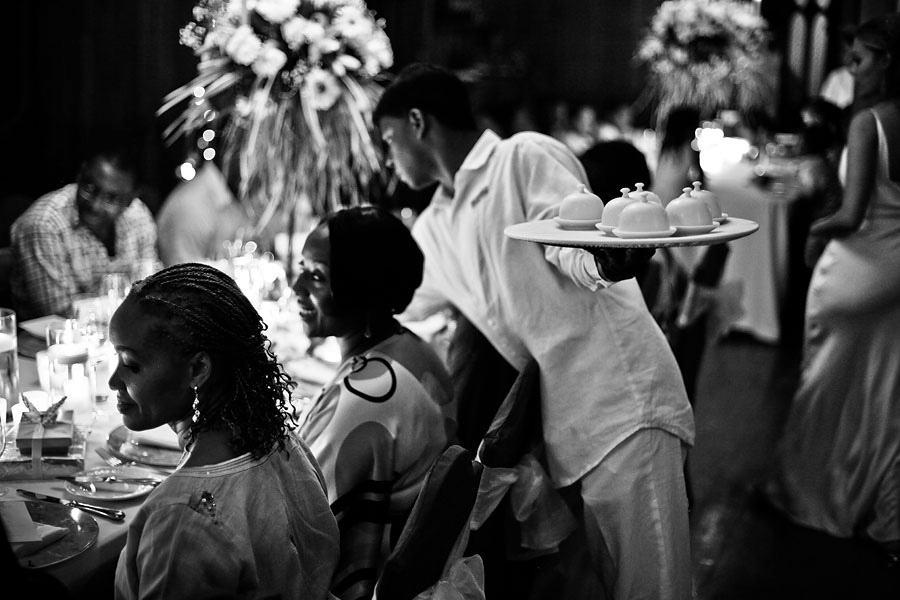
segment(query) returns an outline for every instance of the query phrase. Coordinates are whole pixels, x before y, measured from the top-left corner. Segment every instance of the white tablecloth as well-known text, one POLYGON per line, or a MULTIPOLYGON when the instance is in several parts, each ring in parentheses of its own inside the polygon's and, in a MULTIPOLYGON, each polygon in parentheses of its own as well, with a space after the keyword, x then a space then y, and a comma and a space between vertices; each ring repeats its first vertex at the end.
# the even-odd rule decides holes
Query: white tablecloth
POLYGON ((768 187, 761 187, 754 182, 753 164, 742 162, 708 178, 707 186, 718 198, 723 211, 729 215, 756 221, 760 226, 759 231, 752 235, 729 243, 731 250, 722 280, 722 286, 738 286, 741 291, 740 301, 742 315, 730 325, 730 329, 749 333, 761 341, 769 343, 778 343, 782 335, 780 317, 785 303, 789 272, 789 223, 792 206, 796 199, 794 188, 780 182, 768 187))

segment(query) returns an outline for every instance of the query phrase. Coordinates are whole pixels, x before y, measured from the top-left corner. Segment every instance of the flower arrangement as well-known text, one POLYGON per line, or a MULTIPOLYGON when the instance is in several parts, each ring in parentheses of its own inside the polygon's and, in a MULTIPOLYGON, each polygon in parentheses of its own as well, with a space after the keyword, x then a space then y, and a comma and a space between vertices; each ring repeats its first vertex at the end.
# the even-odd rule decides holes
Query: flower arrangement
POLYGON ((719 109, 753 110, 762 107, 771 90, 771 74, 766 72, 766 48, 769 38, 767 23, 750 3, 731 0, 667 0, 660 5, 637 52, 638 60, 648 65, 650 70, 650 88, 658 100, 658 117, 661 121, 671 109, 679 105, 693 105, 705 114, 714 114, 719 109))
POLYGON ((196 78, 165 96, 159 115, 186 101, 186 107, 163 133, 169 141, 204 129, 203 140, 216 139, 226 168, 239 168, 240 182, 239 199, 246 205, 260 232, 277 212, 284 209, 316 214, 361 202, 366 189, 381 172, 378 146, 373 143, 371 114, 381 88, 375 78, 394 61, 383 21, 377 20, 362 0, 200 0, 193 10, 193 18, 180 32, 180 42, 201 57, 196 78))

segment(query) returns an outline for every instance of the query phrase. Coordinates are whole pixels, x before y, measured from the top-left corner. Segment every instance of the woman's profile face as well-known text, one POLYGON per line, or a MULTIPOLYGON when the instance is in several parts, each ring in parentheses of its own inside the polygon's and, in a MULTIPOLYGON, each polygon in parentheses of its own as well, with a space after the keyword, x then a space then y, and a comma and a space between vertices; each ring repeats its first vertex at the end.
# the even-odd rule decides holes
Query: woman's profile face
POLYGON ((303 249, 297 278, 292 286, 297 298, 300 314, 306 334, 310 337, 342 336, 354 331, 354 321, 351 317, 337 308, 331 286, 331 251, 327 225, 323 225, 315 229, 308 237, 303 249))
POLYGON ((158 317, 151 316, 139 308, 136 302, 128 299, 116 311, 110 323, 109 338, 117 354, 117 364, 109 380, 110 388, 117 392, 117 409, 122 415, 124 424, 130 429, 140 431, 154 428, 167 423, 183 419, 190 414, 194 395, 191 386, 191 362, 186 360, 160 336, 151 334, 152 326, 160 322, 158 317))
POLYGON ((854 94, 856 98, 879 98, 882 92, 882 86, 886 72, 888 61, 886 54, 874 50, 859 40, 855 40, 851 52, 850 70, 854 77, 854 94))

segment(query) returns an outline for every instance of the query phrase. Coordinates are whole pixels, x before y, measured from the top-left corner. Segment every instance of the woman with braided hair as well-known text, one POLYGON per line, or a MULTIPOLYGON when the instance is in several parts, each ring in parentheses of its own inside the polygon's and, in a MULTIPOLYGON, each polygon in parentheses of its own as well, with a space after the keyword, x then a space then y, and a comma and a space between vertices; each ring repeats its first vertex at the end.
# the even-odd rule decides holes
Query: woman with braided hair
POLYGON ((338 556, 338 530, 325 493, 322 476, 305 443, 291 431, 292 419, 288 400, 291 384, 269 349, 262 320, 232 279, 213 267, 186 262, 167 268, 137 283, 111 319, 110 339, 118 355, 118 363, 108 382, 117 393, 117 407, 127 428, 141 432, 168 423, 178 434, 185 453, 176 471, 151 493, 129 527, 127 543, 118 561, 115 590, 117 598, 326 598, 338 556))
POLYGON ((341 553, 331 592, 344 599, 371 598, 378 572, 410 511, 430 467, 455 436, 456 414, 449 377, 441 360, 429 345, 398 323, 393 316, 403 311, 422 281, 423 255, 405 225, 388 212, 371 206, 345 209, 330 215, 310 234, 305 244, 294 288, 306 332, 311 337, 337 336, 343 360, 334 378, 315 398, 300 431, 321 466, 327 485, 328 497, 340 529, 341 553))

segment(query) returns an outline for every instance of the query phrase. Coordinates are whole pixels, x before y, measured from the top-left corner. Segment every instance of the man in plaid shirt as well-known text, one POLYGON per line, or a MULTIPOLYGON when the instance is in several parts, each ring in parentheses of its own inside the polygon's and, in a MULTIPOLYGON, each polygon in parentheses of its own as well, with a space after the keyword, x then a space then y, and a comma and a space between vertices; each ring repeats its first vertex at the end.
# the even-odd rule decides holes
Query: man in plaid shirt
POLYGON ((74 296, 83 293, 97 294, 102 275, 113 272, 125 273, 129 278, 141 260, 157 260, 156 227, 151 211, 135 196, 136 173, 128 159, 121 153, 105 150, 92 155, 80 168, 76 183, 69 184, 36 200, 11 228, 13 263, 11 278, 13 299, 19 318, 23 320, 49 314, 70 315, 74 296))

